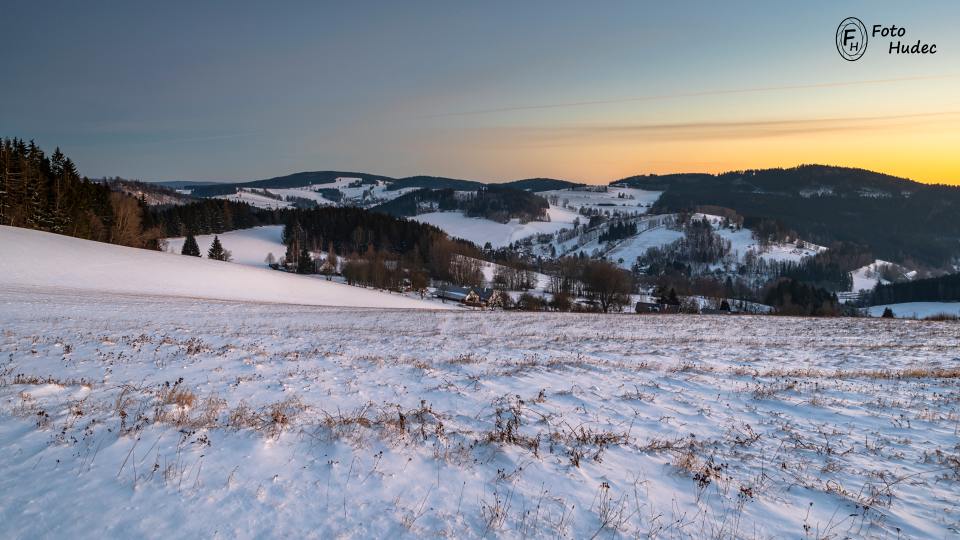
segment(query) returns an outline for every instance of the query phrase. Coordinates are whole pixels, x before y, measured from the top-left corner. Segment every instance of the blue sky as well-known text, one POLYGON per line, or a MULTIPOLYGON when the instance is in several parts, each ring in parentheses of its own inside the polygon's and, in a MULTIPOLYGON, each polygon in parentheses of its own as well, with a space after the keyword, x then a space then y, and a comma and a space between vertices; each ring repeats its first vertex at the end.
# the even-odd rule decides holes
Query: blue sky
POLYGON ((953 157, 960 131, 960 62, 955 27, 960 20, 960 4, 953 2, 724 2, 578 2, 357 2, 249 3, 17 2, 5 7, 4 72, 0 86, 0 135, 32 138, 45 147, 60 146, 88 176, 114 175, 151 180, 253 180, 302 170, 341 169, 401 176, 421 173, 490 180, 546 176, 600 183, 635 173, 721 170, 817 162, 860 166, 931 181, 960 182, 960 158, 953 157), (846 16, 907 27, 906 40, 938 43, 936 56, 892 57, 876 39, 859 62, 845 62, 836 52, 833 33, 846 16))

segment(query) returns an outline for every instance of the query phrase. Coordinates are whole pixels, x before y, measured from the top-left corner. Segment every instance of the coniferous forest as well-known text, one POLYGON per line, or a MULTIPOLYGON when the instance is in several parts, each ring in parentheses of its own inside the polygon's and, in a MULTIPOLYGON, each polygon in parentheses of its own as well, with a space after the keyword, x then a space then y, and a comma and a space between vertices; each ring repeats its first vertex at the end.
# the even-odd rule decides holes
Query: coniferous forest
POLYGON ((107 185, 81 177, 74 163, 57 148, 49 157, 32 141, 5 138, 0 143, 0 224, 46 231, 86 239, 134 247, 156 248, 162 235, 141 201, 124 193, 111 191, 107 185))
POLYGON ((153 207, 149 210, 153 220, 166 237, 184 236, 189 233, 196 234, 219 234, 232 230, 282 223, 277 211, 256 208, 246 203, 219 199, 202 199, 187 204, 162 207, 153 207))
POLYGON ((960 274, 950 274, 934 278, 922 279, 910 282, 894 283, 876 286, 872 293, 871 300, 871 305, 877 305, 910 302, 929 302, 960 301, 960 274))
POLYGON ((141 248, 158 249, 162 238, 191 234, 217 234, 232 230, 283 222, 277 212, 253 207, 245 203, 215 199, 202 199, 186 204, 149 206, 142 200, 122 190, 110 188, 117 182, 94 181, 80 175, 74 163, 57 148, 49 157, 33 142, 7 138, 0 141, 0 224, 33 229, 97 241, 141 248))

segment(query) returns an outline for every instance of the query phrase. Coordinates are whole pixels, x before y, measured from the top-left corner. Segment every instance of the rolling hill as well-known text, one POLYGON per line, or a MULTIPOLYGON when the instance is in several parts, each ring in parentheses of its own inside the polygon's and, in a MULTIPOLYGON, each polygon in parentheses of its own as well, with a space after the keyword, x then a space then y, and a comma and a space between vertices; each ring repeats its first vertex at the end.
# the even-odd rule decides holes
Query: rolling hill
POLYGON ((119 246, 26 229, 0 226, 0 247, 5 255, 0 260, 0 272, 7 287, 80 290, 97 292, 323 306, 342 306, 372 308, 437 309, 437 305, 410 298, 282 272, 168 253, 119 246))
POLYGON ((637 176, 618 180, 612 184, 664 191, 652 210, 656 212, 693 211, 706 205, 729 208, 744 216, 747 224, 765 220, 773 220, 804 238, 822 245, 840 241, 866 246, 877 258, 915 266, 945 267, 955 262, 960 254, 960 187, 924 184, 867 170, 817 165, 807 165, 793 168, 739 171, 716 175, 688 174, 637 176))

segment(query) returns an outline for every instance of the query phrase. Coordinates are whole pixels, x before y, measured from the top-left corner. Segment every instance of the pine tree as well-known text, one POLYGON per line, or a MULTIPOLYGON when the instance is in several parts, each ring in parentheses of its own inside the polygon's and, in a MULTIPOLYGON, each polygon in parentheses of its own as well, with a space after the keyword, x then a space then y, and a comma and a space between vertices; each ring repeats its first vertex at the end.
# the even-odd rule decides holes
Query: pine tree
POLYGON ((208 258, 212 260, 226 261, 229 262, 231 258, 230 252, 224 249, 224 248, 219 240, 218 236, 215 236, 210 248, 208 251, 208 258))
POLYGON ((296 269, 296 273, 301 274, 310 274, 314 272, 314 265, 309 251, 304 246, 298 256, 296 269))
POLYGON ((188 233, 184 242, 182 249, 181 254, 190 256, 199 257, 201 256, 200 250, 197 242, 193 234, 188 233))

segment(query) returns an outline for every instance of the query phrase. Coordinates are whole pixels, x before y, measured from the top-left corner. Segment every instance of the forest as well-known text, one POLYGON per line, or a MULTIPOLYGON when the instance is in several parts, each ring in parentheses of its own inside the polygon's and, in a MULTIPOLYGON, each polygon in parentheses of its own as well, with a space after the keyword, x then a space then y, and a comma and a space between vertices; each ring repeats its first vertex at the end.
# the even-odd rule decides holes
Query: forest
POLYGON ((437 227, 387 215, 349 207, 323 207, 313 209, 297 209, 283 211, 284 229, 283 239, 288 249, 281 264, 305 273, 321 272, 318 261, 313 268, 301 261, 313 253, 323 251, 337 254, 342 261, 344 275, 350 282, 390 289, 398 288, 401 282, 425 275, 463 285, 477 285, 483 280, 476 262, 466 265, 461 257, 476 261, 483 255, 472 243, 451 239, 437 227))
POLYGON ((57 148, 49 157, 32 141, 27 143, 20 139, 5 138, 0 143, 0 224, 33 229, 126 246, 156 249, 164 233, 156 226, 142 201, 125 193, 111 190, 108 185, 81 177, 74 163, 57 148))
POLYGON ((941 185, 928 185, 860 169, 809 165, 788 169, 773 169, 730 172, 718 175, 698 174, 630 177, 615 183, 645 189, 666 190, 653 207, 653 212, 679 212, 710 204, 731 208, 746 218, 745 225, 753 229, 763 219, 763 234, 774 237, 792 233, 823 246, 837 242, 850 242, 867 247, 876 257, 914 267, 944 267, 960 254, 960 187, 941 185))
POLYGON ((873 290, 871 296, 871 305, 879 305, 896 303, 915 302, 960 301, 960 272, 937 277, 883 285, 879 284, 873 290))
POLYGON ((462 211, 467 217, 479 217, 500 222, 506 222, 516 217, 522 222, 544 220, 547 216, 548 202, 543 198, 533 193, 495 185, 480 188, 475 192, 459 192, 452 189, 433 189, 425 188, 405 194, 393 200, 374 207, 374 211, 400 217, 411 217, 425 212, 436 211, 462 211))
POLYGON ((201 199, 187 204, 149 207, 148 211, 151 217, 151 221, 159 227, 165 237, 176 237, 191 234, 220 234, 227 231, 281 223, 282 212, 257 208, 245 203, 221 199, 201 199))

